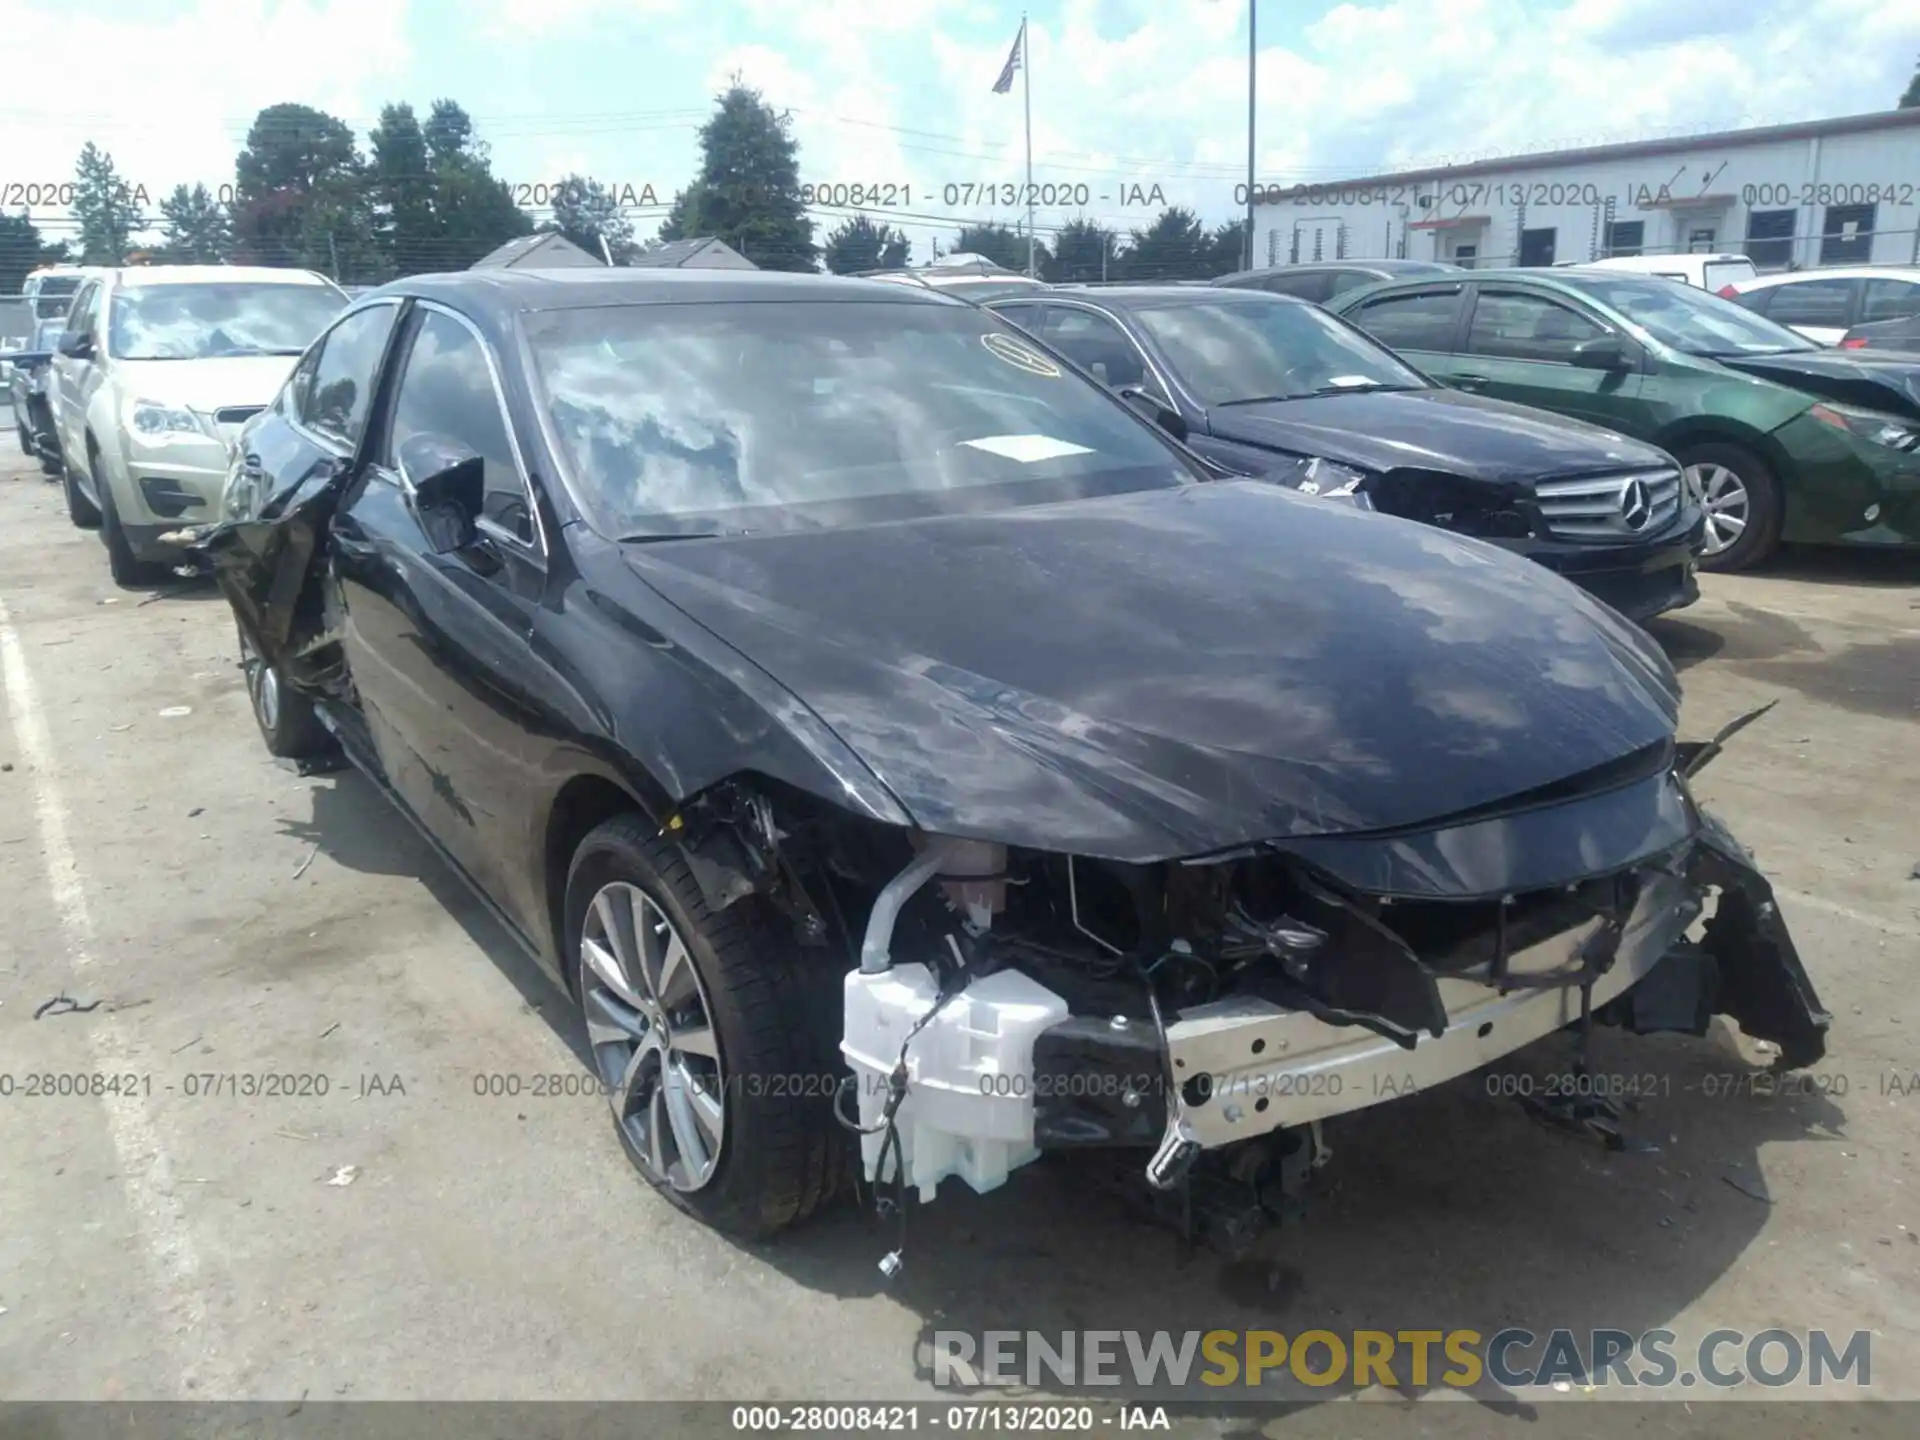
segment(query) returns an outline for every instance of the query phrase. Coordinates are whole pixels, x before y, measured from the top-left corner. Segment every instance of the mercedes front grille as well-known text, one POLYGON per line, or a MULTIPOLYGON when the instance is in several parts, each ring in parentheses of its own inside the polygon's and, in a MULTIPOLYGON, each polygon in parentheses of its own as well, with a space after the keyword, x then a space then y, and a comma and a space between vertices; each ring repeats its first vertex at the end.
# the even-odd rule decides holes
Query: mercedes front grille
POLYGON ((1650 471, 1540 482, 1534 487, 1541 514, 1551 536, 1566 540, 1616 541, 1656 533, 1668 525, 1681 506, 1682 478, 1675 468, 1650 471))

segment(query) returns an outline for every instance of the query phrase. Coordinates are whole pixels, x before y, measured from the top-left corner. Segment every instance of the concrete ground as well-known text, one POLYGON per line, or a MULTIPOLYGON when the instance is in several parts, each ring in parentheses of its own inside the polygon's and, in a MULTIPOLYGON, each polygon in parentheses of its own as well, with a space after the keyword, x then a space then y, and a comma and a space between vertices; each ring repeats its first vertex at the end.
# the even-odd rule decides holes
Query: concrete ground
MULTIPOLYGON (((248 715, 227 607, 208 589, 129 593, 111 584, 99 539, 69 526, 56 487, 16 456, 0 464, 0 763, 0 1067, 14 1093, 0 1096, 0 1398, 903 1399, 930 1395, 923 1335, 934 1328, 1614 1328, 1872 1331, 1875 1394, 1920 1398, 1920 605, 1920 562, 1892 557, 1791 557, 1766 575, 1708 579, 1700 605, 1654 628, 1685 671, 1689 736, 1775 696, 1781 704, 1704 774, 1701 790, 1761 857, 1834 1022, 1830 1053, 1802 1095, 1763 1094, 1754 1044, 1721 1029, 1702 1042, 1601 1035, 1600 1068, 1661 1077, 1630 1123, 1657 1151, 1621 1155, 1540 1127, 1476 1076, 1329 1127, 1335 1152, 1305 1226, 1276 1234, 1261 1259, 1231 1267, 1135 1223, 1070 1169, 1036 1165, 994 1195, 951 1194, 913 1214, 905 1274, 889 1285, 874 1267, 893 1235, 846 1207, 773 1246, 732 1244, 671 1209, 631 1173, 596 1096, 532 1097, 536 1076, 583 1077, 576 1018, 396 815, 354 774, 301 778, 266 757, 248 715), (325 1076, 327 1094, 242 1095, 202 1077, 325 1076), (118 1094, 25 1096, 34 1075, 121 1077, 118 1094), (476 1094, 487 1075, 520 1077, 517 1099, 476 1094)), ((1425 1405, 1398 1430, 1471 1435, 1531 1424, 1538 1412, 1483 1387, 1479 1405, 1425 1405)), ((1608 1406, 1641 1434, 1707 1433, 1699 1392, 1683 1407, 1608 1406)), ((1269 1423, 1271 1435, 1353 1433, 1350 1409, 1331 1403, 1269 1423)), ((1787 1412, 1743 1407, 1746 1433, 1807 1433, 1787 1412)), ((1543 1073, 1563 1063, 1557 1039, 1524 1058, 1543 1073)))

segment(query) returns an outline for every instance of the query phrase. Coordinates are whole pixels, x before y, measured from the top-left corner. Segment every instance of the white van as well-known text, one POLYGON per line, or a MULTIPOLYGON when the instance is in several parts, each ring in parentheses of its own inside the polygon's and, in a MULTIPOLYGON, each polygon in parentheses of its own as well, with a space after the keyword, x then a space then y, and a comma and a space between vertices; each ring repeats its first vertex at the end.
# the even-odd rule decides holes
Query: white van
POLYGON ((1756 268, 1747 256, 1733 253, 1688 253, 1684 254, 1621 256, 1585 262, 1573 262, 1585 268, 1617 269, 1662 276, 1730 297, 1738 284, 1756 278, 1756 268))

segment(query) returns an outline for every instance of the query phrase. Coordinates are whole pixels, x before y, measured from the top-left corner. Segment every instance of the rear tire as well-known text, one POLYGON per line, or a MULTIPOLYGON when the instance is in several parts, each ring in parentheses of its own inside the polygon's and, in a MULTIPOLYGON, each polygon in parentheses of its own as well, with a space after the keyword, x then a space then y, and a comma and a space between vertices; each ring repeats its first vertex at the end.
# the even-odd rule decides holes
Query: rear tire
POLYGON ((1707 511, 1707 534, 1699 560, 1700 568, 1721 573, 1753 568, 1771 557, 1778 548, 1782 517, 1781 493, 1778 480, 1768 465, 1751 451, 1736 445, 1712 442, 1682 448, 1676 455, 1707 511))
POLYGON ((252 712, 269 753, 278 758, 310 759, 330 752, 335 742, 319 718, 311 700, 288 685, 282 672, 258 653, 242 629, 239 634, 242 667, 252 712))
POLYGON ((839 970, 814 963, 747 898, 718 914, 709 911, 681 853, 638 816, 628 814, 599 825, 579 846, 569 870, 565 909, 567 961, 585 1015, 598 1078, 612 1099, 616 1131, 634 1167, 674 1204, 721 1230, 749 1238, 771 1235, 811 1215, 834 1196, 847 1161, 846 1133, 833 1118, 832 1103, 843 1070, 838 1053, 839 970))
POLYGON ((149 588, 162 583, 172 574, 169 567, 140 559, 135 555, 121 525, 110 489, 100 478, 97 453, 89 447, 89 473, 100 502, 100 531, 108 553, 110 574, 115 582, 125 589, 149 588))

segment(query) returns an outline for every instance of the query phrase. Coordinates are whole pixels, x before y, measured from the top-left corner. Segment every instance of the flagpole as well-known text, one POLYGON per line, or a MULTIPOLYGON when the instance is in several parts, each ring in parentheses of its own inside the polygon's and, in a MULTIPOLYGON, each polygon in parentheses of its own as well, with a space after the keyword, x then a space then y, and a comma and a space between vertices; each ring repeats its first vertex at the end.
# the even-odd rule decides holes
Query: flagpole
POLYGON ((1026 12, 1023 12, 1021 35, 1023 94, 1025 109, 1025 131, 1028 244, 1027 275, 1036 278, 1036 240, 1034 226, 1034 200, 1031 135, 1030 37, 1026 12))

